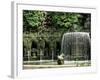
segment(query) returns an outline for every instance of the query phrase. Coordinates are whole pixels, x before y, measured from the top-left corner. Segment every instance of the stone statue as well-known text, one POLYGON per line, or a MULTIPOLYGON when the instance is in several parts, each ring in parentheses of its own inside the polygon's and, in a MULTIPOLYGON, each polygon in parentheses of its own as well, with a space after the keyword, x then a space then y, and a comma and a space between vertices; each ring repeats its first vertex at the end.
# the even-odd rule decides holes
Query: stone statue
POLYGON ((57 61, 58 65, 60 65, 64 64, 64 54, 63 53, 57 57, 57 61))

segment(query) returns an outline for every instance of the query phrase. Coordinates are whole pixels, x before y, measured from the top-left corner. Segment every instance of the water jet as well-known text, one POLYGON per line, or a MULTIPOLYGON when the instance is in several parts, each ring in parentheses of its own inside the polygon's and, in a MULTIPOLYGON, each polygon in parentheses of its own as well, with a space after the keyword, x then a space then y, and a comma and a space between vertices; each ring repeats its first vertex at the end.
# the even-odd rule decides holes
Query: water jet
POLYGON ((90 52, 90 45, 91 47, 90 42, 90 38, 89 33, 85 32, 67 32, 69 33, 64 33, 62 38, 61 47, 61 53, 64 53, 64 60, 72 61, 76 61, 83 60, 81 61, 86 60, 90 60, 91 59, 90 55, 91 57, 90 52))

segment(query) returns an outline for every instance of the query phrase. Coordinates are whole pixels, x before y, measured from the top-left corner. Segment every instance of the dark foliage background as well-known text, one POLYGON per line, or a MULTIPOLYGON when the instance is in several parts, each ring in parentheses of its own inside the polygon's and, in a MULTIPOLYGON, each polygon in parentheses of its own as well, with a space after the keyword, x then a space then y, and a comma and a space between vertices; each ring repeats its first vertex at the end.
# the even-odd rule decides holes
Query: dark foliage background
MULTIPOLYGON (((65 32, 89 32, 90 34, 91 30, 90 32, 91 24, 91 14, 87 13, 74 13, 68 12, 70 13, 66 12, 54 12, 40 11, 24 10, 23 11, 23 41, 24 53, 27 53, 27 51, 30 51, 31 54, 32 50, 32 47, 33 42, 37 44, 35 47, 36 49, 36 46, 39 48, 38 50, 45 48, 45 43, 48 43, 49 45, 48 49, 52 51, 53 51, 58 47, 59 50, 58 51, 60 54, 60 46, 58 46, 56 45, 60 45, 62 36, 65 32)), ((34 48, 34 44, 33 46, 34 48)))

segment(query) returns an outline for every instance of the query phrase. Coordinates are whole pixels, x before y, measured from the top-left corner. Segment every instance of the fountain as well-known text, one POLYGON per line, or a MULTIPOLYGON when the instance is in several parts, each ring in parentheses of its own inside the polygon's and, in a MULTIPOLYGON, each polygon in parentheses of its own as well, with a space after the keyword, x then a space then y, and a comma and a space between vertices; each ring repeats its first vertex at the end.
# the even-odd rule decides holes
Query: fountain
POLYGON ((75 61, 84 60, 82 61, 86 60, 90 60, 91 59, 90 55, 91 57, 90 52, 90 38, 89 33, 85 32, 67 32, 69 33, 64 33, 63 37, 62 38, 61 49, 61 53, 65 54, 64 55, 64 60, 71 61, 75 61))

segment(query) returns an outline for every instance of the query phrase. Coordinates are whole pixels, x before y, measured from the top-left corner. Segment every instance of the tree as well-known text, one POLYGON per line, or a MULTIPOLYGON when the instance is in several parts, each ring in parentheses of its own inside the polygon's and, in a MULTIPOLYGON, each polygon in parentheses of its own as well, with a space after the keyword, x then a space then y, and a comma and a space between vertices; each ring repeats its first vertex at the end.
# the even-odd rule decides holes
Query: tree
POLYGON ((40 11, 34 11, 28 10, 24 10, 23 13, 23 21, 24 31, 35 31, 36 29, 36 32, 39 28, 40 30, 43 25, 44 19, 45 21, 45 16, 46 12, 40 11))

